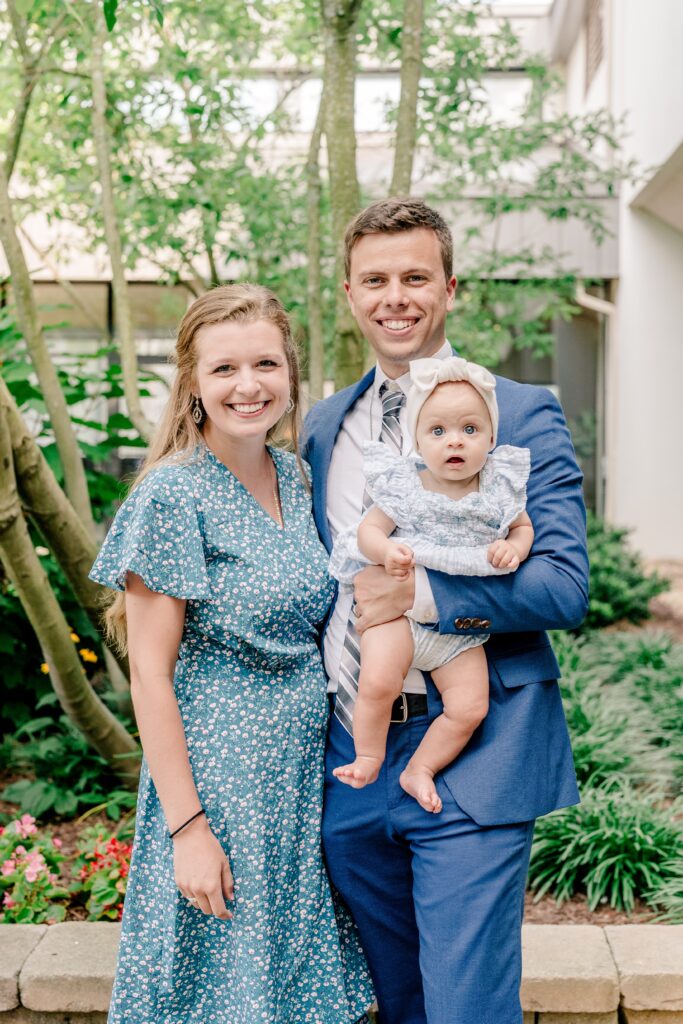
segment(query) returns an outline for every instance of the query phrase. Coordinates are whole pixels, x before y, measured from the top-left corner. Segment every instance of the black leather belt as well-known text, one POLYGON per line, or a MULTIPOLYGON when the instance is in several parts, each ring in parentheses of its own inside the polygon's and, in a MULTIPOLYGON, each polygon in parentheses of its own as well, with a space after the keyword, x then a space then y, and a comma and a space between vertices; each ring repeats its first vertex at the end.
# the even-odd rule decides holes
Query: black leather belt
MULTIPOLYGON (((411 718, 422 715, 426 715, 428 710, 427 698, 426 694, 410 693, 406 693, 402 692, 392 705, 391 716, 390 720, 392 724, 403 724, 411 718)), ((334 710, 336 696, 333 692, 328 694, 331 709, 334 710)))
POLYGON ((427 714, 428 708, 426 694, 412 693, 408 693, 402 692, 392 705, 391 718, 390 720, 392 724, 403 724, 413 717, 427 714))

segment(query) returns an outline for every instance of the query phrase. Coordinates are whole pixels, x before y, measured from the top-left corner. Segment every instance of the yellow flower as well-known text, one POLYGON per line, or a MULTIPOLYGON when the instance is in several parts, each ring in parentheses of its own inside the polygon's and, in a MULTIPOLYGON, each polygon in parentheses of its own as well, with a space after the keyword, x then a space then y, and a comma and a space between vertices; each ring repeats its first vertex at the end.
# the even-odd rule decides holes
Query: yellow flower
POLYGON ((41 672, 44 674, 48 674, 49 672, 49 667, 47 663, 41 663, 40 668, 41 672))
POLYGON ((85 648, 79 649, 79 653, 84 662, 95 663, 98 661, 98 657, 96 653, 92 650, 85 648))
POLYGON ((71 631, 70 636, 70 637, 74 643, 76 643, 80 642, 80 637, 73 631, 71 631))

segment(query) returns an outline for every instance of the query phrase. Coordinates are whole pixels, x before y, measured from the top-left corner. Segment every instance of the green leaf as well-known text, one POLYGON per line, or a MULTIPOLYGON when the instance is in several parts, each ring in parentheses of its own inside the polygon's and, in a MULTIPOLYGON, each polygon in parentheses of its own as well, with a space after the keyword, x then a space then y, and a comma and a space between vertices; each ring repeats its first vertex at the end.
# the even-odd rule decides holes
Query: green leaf
POLYGON ((113 31, 117 18, 117 14, 118 0, 104 0, 103 9, 107 28, 109 32, 113 31))

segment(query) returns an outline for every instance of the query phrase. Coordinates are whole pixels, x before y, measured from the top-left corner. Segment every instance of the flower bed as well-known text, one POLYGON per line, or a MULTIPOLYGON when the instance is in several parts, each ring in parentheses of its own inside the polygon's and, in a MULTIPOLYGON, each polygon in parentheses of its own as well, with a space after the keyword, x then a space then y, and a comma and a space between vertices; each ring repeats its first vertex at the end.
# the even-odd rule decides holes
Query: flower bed
POLYGON ((53 924, 65 919, 69 913, 77 908, 91 921, 121 919, 132 846, 112 833, 104 823, 84 828, 76 843, 74 851, 66 856, 61 836, 47 829, 39 828, 34 817, 24 814, 0 828, 0 923, 53 924))

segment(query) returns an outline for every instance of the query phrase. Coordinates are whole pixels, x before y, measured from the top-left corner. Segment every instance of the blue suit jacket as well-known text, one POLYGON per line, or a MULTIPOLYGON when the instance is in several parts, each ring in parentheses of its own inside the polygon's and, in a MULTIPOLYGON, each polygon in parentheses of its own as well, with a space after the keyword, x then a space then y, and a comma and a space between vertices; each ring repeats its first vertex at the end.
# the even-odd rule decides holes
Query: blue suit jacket
MULTIPOLYGON (((585 541, 585 515, 581 486, 582 480, 560 405, 548 389, 526 385, 497 377, 497 397, 501 416, 497 442, 531 449, 531 473, 528 486, 527 508, 536 534, 531 555, 514 574, 496 577, 457 577, 430 571, 430 582, 439 613, 441 633, 473 633, 455 625, 456 619, 475 618, 490 620, 490 638, 485 646, 490 672, 490 711, 460 756, 441 775, 458 803, 480 826, 526 821, 579 800, 569 739, 557 681, 559 669, 545 629, 577 627, 587 610, 588 564, 585 541)), ((321 537, 329 551, 332 543, 326 507, 329 467, 335 439, 346 413, 373 382, 374 369, 356 384, 317 404, 306 419, 304 453, 313 471, 313 514, 321 537)))

